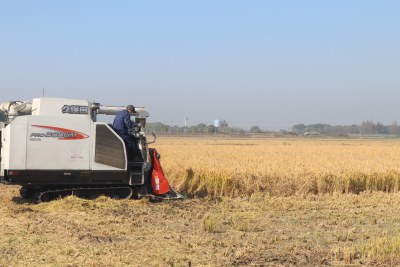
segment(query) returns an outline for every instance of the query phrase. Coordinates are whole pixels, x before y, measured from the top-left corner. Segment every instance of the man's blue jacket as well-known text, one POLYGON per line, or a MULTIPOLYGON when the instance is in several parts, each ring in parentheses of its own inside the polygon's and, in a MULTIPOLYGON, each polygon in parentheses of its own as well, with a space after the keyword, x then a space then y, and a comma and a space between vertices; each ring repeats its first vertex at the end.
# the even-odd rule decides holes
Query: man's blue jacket
POLYGON ((128 133, 128 128, 134 127, 137 126, 137 123, 133 122, 130 118, 130 114, 128 110, 125 109, 118 112, 117 113, 114 119, 113 124, 113 128, 121 135, 127 135, 128 133))

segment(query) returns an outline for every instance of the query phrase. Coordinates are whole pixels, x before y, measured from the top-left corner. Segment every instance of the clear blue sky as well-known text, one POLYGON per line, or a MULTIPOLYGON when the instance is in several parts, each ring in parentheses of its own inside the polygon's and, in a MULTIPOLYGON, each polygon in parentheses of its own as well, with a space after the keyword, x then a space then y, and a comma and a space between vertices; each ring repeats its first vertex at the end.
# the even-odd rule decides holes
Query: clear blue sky
POLYGON ((280 0, 270 1, 201 0, 193 1, 0 1, 0 102, 11 100, 27 100, 40 96, 44 86, 46 96, 85 99, 108 105, 127 105, 146 106, 151 114, 151 121, 159 121, 174 125, 183 125, 183 117, 189 117, 191 124, 204 123, 210 124, 217 118, 226 119, 231 126, 249 127, 255 124, 265 129, 287 128, 298 123, 359 124, 366 119, 389 124, 400 117, 400 1, 379 0, 291 1, 280 0))

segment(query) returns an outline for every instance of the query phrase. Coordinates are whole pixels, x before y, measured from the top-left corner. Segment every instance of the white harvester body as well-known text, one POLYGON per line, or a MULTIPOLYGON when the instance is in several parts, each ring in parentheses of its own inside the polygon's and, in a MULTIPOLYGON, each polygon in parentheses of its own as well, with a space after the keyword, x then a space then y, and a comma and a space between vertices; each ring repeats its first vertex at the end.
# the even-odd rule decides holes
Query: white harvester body
MULTIPOLYGON (((32 115, 20 116, 16 117, 7 127, 3 128, 1 156, 1 170, 3 175, 5 170, 61 170, 126 170, 126 160, 123 168, 118 168, 97 162, 95 161, 96 148, 95 144, 96 140, 95 125, 105 125, 108 129, 110 126, 105 123, 99 123, 92 120, 90 102, 81 100, 40 98, 32 100, 32 115)), ((114 134, 115 138, 120 140, 121 146, 125 146, 123 140, 114 132, 110 128, 110 132, 114 134)))
POLYGON ((183 199, 182 195, 170 188, 159 163, 159 154, 147 145, 153 142, 148 142, 143 130, 149 113, 142 107, 136 107, 135 121, 141 123, 136 127, 130 128, 128 134, 137 145, 137 151, 133 148, 128 149, 125 142, 111 125, 104 122, 97 122, 97 114, 114 115, 126 107, 116 106, 104 106, 84 100, 53 98, 35 98, 32 102, 12 101, 0 104, 0 110, 6 113, 7 117, 5 123, 0 123, 1 152, 0 167, 0 182, 7 184, 14 184, 21 185, 21 196, 25 198, 33 197, 39 202, 60 197, 71 194, 83 195, 92 197, 103 194, 125 198, 131 197, 134 192, 139 192, 143 195, 149 193, 158 198, 177 199, 183 199), (153 178, 156 182, 163 177, 163 191, 153 185, 153 178))
MULTIPOLYGON (((144 133, 140 128, 137 132, 138 147, 143 155, 143 162, 130 162, 124 141, 109 124, 96 121, 97 115, 102 114, 114 115, 126 107, 104 106, 84 100, 49 98, 35 98, 31 103, 19 101, 10 102, 1 104, 8 117, 6 122, 1 129, 1 167, 0 178, 2 182, 27 186, 41 186, 79 184, 91 185, 114 184, 143 185, 148 167, 145 143, 147 142, 144 133)), ((137 108, 136 119, 145 124, 145 120, 149 115, 144 108, 137 108)))

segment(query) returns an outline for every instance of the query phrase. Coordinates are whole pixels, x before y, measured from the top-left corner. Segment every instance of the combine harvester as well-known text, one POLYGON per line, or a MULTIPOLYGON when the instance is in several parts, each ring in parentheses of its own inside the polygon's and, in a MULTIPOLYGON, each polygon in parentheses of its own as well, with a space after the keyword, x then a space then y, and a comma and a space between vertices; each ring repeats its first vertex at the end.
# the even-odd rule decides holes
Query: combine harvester
POLYGON ((101 195, 124 199, 146 196, 153 200, 172 199, 183 199, 183 196, 170 187, 164 175, 159 160, 160 156, 155 149, 150 149, 148 145, 155 142, 156 137, 153 133, 154 141, 148 142, 143 129, 149 114, 144 108, 136 108, 135 120, 142 126, 129 129, 129 133, 137 142, 143 160, 139 162, 132 160, 131 154, 123 140, 114 130, 111 125, 104 122, 97 122, 97 114, 114 115, 126 107, 105 106, 87 101, 81 100, 50 98, 35 98, 32 102, 14 101, 0 104, 0 108, 7 116, 5 123, 0 123, 1 155, 0 183, 21 185, 20 193, 23 198, 32 199, 38 203, 55 199, 69 195, 74 195, 85 198, 95 198, 101 195))

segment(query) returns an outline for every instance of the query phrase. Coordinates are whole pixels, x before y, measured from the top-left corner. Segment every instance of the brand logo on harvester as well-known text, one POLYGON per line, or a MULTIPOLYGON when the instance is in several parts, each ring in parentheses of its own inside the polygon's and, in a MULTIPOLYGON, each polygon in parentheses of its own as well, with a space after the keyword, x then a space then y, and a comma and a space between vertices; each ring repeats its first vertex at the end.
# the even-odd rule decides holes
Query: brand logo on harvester
POLYGON ((32 139, 30 140, 37 138, 56 138, 59 140, 76 140, 85 139, 89 137, 88 135, 79 132, 74 130, 63 128, 50 126, 36 125, 32 125, 32 126, 49 130, 52 130, 50 131, 39 133, 31 133, 30 138, 32 139))

